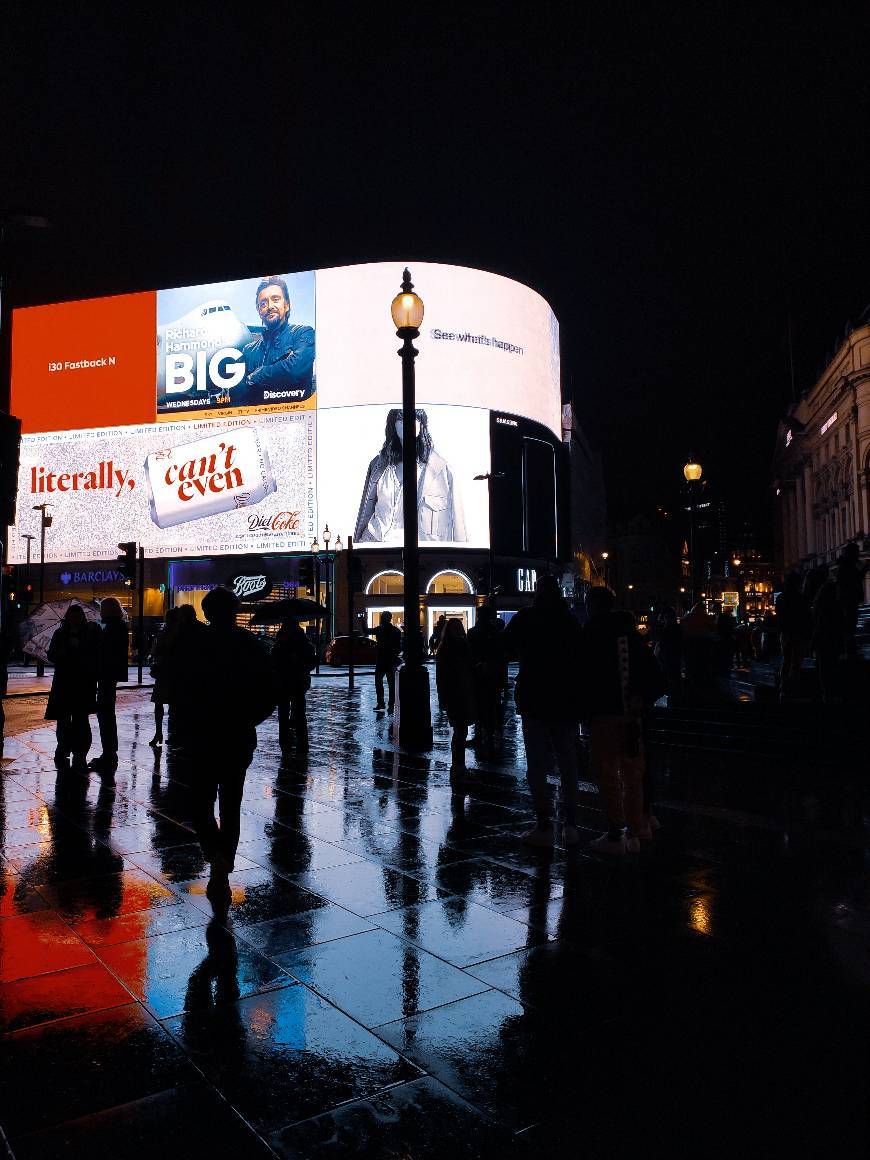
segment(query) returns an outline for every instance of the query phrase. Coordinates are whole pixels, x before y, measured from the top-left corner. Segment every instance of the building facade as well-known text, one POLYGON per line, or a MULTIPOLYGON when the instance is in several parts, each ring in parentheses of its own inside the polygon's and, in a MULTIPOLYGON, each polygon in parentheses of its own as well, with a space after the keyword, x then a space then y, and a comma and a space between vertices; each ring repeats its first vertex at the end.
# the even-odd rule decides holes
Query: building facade
POLYGON ((870 556, 868 533, 870 526, 870 325, 866 322, 849 332, 815 384, 791 407, 778 427, 773 466, 772 497, 776 535, 776 562, 782 573, 805 571, 814 566, 834 563, 847 543, 857 540, 864 560, 870 556))

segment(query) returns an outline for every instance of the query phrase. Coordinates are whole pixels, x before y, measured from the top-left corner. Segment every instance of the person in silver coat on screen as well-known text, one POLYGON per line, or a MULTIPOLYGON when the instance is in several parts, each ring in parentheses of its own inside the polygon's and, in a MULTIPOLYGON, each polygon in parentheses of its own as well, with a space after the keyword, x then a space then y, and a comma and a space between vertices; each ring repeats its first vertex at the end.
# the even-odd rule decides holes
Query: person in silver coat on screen
MULTIPOLYGON (((378 543, 401 542, 403 535, 403 482, 402 451, 404 430, 401 408, 389 410, 386 423, 384 444, 378 455, 369 464, 354 533, 355 543, 378 543)), ((465 542, 467 537, 462 507, 451 470, 444 459, 435 451, 425 410, 417 409, 416 415, 417 496, 418 502, 418 537, 420 541, 465 542)))

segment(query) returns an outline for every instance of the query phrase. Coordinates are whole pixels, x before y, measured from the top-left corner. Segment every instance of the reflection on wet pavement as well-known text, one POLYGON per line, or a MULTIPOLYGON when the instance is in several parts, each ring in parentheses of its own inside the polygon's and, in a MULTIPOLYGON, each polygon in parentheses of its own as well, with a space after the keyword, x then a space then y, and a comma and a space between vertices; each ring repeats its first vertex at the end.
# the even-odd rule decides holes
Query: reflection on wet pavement
POLYGON ((248 774, 229 918, 217 922, 205 892, 209 871, 192 830, 190 793, 171 747, 157 756, 147 745, 152 705, 131 695, 119 711, 120 763, 113 785, 53 770, 53 734, 45 727, 7 739, 0 791, 0 1121, 16 1156, 220 1156, 533 1156, 564 1150, 617 1157, 666 1142, 676 1154, 712 1155, 750 1137, 760 1153, 769 1132, 782 1153, 788 1141, 830 1140, 861 1120, 870 925, 864 833, 809 826, 785 791, 732 779, 684 755, 659 768, 662 831, 640 856, 611 864, 587 851, 603 822, 591 786, 580 793, 580 849, 529 850, 517 841, 532 816, 515 718, 509 712, 499 757, 479 761, 469 749, 470 782, 457 793, 449 779, 449 728, 435 711, 435 751, 425 757, 397 753, 367 683, 351 695, 334 680, 311 692, 311 751, 307 760, 281 759, 274 719, 261 727, 258 753, 248 774))

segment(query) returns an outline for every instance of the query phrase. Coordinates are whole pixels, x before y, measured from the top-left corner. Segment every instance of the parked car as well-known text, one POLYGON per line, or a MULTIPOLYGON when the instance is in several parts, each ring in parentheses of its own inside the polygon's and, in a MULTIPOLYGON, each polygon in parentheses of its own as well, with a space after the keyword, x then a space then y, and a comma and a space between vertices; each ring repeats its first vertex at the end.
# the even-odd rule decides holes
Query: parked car
MULTIPOLYGON (((326 665, 341 666, 349 664, 349 653, 350 637, 344 635, 334 637, 327 646, 324 657, 326 665)), ((354 664, 374 664, 376 657, 376 644, 373 638, 356 635, 354 639, 354 664)))

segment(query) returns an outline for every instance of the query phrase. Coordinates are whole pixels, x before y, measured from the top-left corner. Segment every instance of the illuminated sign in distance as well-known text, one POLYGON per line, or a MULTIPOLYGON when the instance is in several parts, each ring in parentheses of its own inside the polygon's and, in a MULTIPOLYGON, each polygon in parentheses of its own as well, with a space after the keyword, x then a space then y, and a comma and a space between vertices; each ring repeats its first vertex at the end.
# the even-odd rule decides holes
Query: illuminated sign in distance
POLYGON ((838 416, 835 410, 829 417, 821 427, 819 432, 824 435, 830 427, 836 422, 838 416))
POLYGON ((232 591, 241 601, 254 601, 263 599, 270 593, 272 586, 272 580, 262 573, 257 575, 240 574, 232 577, 230 583, 232 591))

